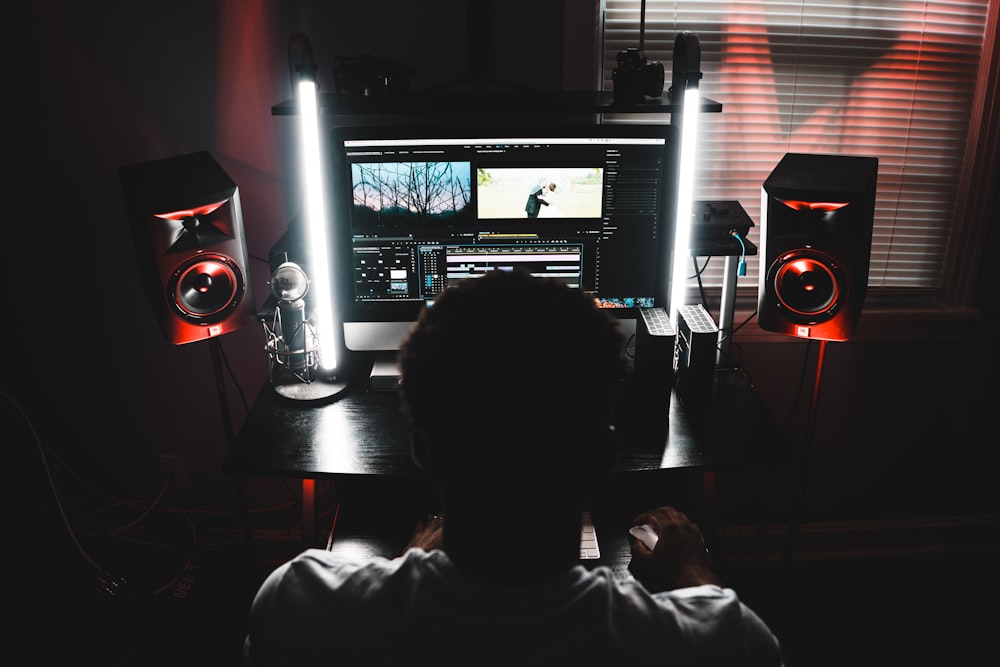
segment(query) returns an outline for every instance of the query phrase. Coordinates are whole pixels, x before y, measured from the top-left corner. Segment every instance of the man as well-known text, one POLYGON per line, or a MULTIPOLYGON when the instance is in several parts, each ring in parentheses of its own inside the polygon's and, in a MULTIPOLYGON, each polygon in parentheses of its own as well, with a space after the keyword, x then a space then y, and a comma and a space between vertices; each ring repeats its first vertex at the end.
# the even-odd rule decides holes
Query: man
POLYGON ((548 206, 549 204, 546 197, 550 192, 554 192, 556 188, 556 183, 548 183, 548 184, 535 187, 530 193, 526 203, 525 210, 529 218, 538 218, 542 206, 548 206))
POLYGON ((637 523, 649 523, 660 538, 651 551, 639 541, 633 545, 632 579, 620 580, 607 567, 584 568, 579 561, 579 539, 584 503, 616 460, 612 410, 624 366, 621 328, 583 292, 552 279, 531 277, 528 273, 495 271, 446 289, 412 329, 400 353, 402 405, 411 430, 413 457, 438 483, 442 513, 419 527, 401 556, 350 561, 314 548, 274 571, 263 584, 252 605, 245 654, 250 665, 301 664, 395 664, 422 658, 432 664, 459 665, 665 664, 674 665, 780 665, 779 644, 768 628, 714 573, 698 528, 672 507, 659 507, 636 518, 637 523))

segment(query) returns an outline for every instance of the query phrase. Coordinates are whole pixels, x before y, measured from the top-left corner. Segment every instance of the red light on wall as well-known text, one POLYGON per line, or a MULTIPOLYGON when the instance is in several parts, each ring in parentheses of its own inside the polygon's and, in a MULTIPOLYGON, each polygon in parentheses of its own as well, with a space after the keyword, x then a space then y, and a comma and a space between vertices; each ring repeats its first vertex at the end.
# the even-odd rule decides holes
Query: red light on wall
POLYGON ((797 200, 786 200, 778 199, 781 203, 790 208, 797 211, 802 210, 834 211, 847 206, 850 202, 813 202, 797 200))

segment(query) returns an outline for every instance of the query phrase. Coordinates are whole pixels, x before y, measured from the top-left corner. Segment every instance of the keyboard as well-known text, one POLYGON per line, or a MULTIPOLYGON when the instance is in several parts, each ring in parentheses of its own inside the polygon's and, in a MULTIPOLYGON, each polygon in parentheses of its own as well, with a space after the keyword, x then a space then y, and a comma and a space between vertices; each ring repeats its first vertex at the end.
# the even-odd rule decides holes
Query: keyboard
POLYGON ((600 559, 600 551, 595 529, 588 511, 583 511, 580 540, 580 559, 600 559))

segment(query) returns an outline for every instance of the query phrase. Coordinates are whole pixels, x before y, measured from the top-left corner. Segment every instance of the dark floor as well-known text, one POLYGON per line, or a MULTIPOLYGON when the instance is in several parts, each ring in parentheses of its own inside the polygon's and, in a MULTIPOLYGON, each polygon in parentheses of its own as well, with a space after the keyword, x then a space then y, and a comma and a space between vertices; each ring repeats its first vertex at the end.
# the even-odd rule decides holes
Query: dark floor
MULTIPOLYGON (((969 552, 887 558, 765 563, 733 563, 720 554, 723 577, 768 622, 784 645, 787 667, 1000 664, 995 634, 1000 625, 996 552, 969 552)), ((86 576, 89 567, 68 568, 47 587, 30 585, 24 613, 16 616, 25 633, 14 632, 14 640, 30 648, 35 664, 51 664, 64 659, 103 665, 238 665, 246 615, 254 590, 271 566, 298 550, 296 541, 260 543, 254 556, 242 544, 205 546, 171 556, 179 574, 156 581, 94 581, 86 576), (160 593, 148 593, 169 583, 160 593)))
MULTIPOLYGON (((55 503, 50 495, 40 492, 11 505, 4 522, 7 576, 3 599, 11 621, 5 621, 8 654, 19 656, 18 664, 95 664, 104 666, 238 666, 251 598, 268 571, 301 549, 301 508, 293 502, 280 512, 256 517, 255 527, 267 536, 248 549, 231 515, 177 511, 164 504, 154 513, 128 503, 101 504, 87 512, 55 503), (71 515, 75 529, 71 537, 63 521, 71 515)), ((784 646, 787 667, 999 665, 1000 587, 1000 543, 995 517, 981 533, 964 532, 954 543, 967 546, 949 552, 950 540, 937 542, 938 553, 874 558, 808 558, 804 548, 790 560, 772 554, 766 563, 755 552, 769 553, 758 544, 752 553, 726 553, 739 548, 736 542, 713 542, 713 555, 721 576, 770 625, 784 646)), ((388 554, 403 547, 413 522, 399 511, 414 506, 391 497, 376 485, 379 501, 347 502, 344 507, 377 507, 379 526, 386 527, 386 517, 398 517, 391 529, 395 542, 378 549, 388 554)), ((370 515, 337 510, 337 545, 354 525, 370 521, 370 515)), ((340 506, 318 489, 321 501, 317 525, 333 526, 333 508, 340 506)), ((618 533, 608 535, 599 513, 595 518, 603 545, 618 533)), ((338 497, 358 498, 342 485, 338 497)), ((404 495, 412 500, 422 494, 406 487, 404 495)), ((34 480, 34 488, 45 489, 44 480, 34 480)))
POLYGON ((1000 614, 992 601, 998 591, 997 555, 977 554, 946 554, 763 565, 729 566, 726 579, 769 624, 783 644, 787 667, 922 665, 964 665, 997 664, 1000 653, 993 635, 1000 626, 1000 614))

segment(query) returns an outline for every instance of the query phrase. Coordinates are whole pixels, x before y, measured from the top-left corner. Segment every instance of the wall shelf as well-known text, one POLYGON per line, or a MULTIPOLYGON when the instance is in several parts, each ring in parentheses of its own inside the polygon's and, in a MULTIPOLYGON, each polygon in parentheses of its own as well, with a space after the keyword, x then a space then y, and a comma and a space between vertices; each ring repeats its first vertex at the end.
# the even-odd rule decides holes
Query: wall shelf
MULTIPOLYGON (((539 91, 468 91, 452 92, 412 93, 395 97, 369 97, 347 94, 321 93, 319 99, 320 113, 325 115, 363 116, 372 115, 414 116, 483 115, 523 116, 540 115, 643 114, 670 114, 680 111, 679 105, 671 103, 666 90, 660 98, 650 98, 640 103, 624 104, 615 102, 612 92, 590 91, 565 91, 561 92, 539 91)), ((295 115, 297 111, 294 98, 272 105, 272 115, 279 116, 295 115)), ((722 111, 722 103, 703 97, 701 112, 717 113, 722 111)))

